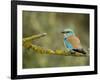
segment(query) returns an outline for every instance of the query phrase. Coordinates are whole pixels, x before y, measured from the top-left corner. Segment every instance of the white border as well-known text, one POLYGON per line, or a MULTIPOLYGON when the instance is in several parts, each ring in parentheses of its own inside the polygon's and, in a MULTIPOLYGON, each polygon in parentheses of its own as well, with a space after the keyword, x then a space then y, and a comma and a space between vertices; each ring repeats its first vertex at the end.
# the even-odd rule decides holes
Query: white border
POLYGON ((17 5, 17 19, 18 17, 17 22, 17 35, 18 33, 17 38, 18 43, 17 46, 18 51, 17 56, 17 75, 33 74, 38 74, 53 73, 68 72, 73 72, 88 71, 94 71, 94 10, 87 9, 71 8, 63 8, 53 7, 37 6, 29 6, 21 5, 17 5), (90 66, 86 66, 72 67, 63 67, 57 68, 59 67, 55 68, 44 68, 40 69, 40 68, 27 69, 23 69, 22 66, 22 10, 33 11, 44 11, 53 12, 57 12, 72 13, 81 13, 88 14, 86 13, 90 14, 90 54, 91 52, 90 57, 90 66))

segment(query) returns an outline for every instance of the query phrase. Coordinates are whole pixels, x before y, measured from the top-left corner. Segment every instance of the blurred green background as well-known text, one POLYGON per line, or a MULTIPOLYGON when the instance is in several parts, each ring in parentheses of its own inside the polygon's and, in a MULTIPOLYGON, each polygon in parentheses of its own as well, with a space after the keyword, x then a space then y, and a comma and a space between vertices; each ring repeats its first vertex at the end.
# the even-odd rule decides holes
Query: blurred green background
MULTIPOLYGON (((49 48, 53 50, 58 49, 66 50, 65 45, 64 47, 63 37, 64 37, 62 33, 60 32, 67 28, 74 30, 75 34, 79 37, 82 45, 85 49, 88 49, 89 47, 89 14, 75 13, 70 13, 48 12, 41 12, 27 11, 23 11, 22 15, 23 19, 23 38, 38 34, 45 33, 47 33, 47 36, 44 37, 36 40, 37 41, 33 41, 33 44, 46 48, 49 48)), ((58 55, 40 54, 36 53, 32 50, 31 49, 27 49, 23 47, 23 68, 34 68, 51 67, 58 67, 75 66, 84 66, 89 65, 89 57, 85 57, 67 56, 58 55)))

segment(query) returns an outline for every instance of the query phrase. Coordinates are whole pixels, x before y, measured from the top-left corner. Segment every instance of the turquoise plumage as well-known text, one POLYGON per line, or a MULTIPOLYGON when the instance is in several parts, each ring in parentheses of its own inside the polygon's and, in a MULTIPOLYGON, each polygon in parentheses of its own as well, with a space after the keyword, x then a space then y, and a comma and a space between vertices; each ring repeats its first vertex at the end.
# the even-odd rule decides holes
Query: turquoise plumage
POLYGON ((66 48, 71 49, 73 49, 73 47, 70 43, 70 41, 69 43, 66 37, 64 37, 64 43, 66 47, 66 48))

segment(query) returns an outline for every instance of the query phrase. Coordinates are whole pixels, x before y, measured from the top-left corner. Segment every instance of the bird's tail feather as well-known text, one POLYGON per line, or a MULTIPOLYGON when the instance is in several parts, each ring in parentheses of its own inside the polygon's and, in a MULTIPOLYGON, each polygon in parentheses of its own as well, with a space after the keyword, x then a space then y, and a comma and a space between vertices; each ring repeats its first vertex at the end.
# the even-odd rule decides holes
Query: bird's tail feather
POLYGON ((83 49, 73 49, 73 51, 85 54, 88 53, 83 49))

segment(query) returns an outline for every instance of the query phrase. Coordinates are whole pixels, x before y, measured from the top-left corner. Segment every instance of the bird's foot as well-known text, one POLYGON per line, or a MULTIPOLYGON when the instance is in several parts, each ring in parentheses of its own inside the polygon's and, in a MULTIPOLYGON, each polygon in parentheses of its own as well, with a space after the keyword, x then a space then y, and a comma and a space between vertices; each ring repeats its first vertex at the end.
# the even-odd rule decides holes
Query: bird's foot
POLYGON ((70 52, 71 54, 75 54, 75 51, 74 50, 70 50, 70 52))

